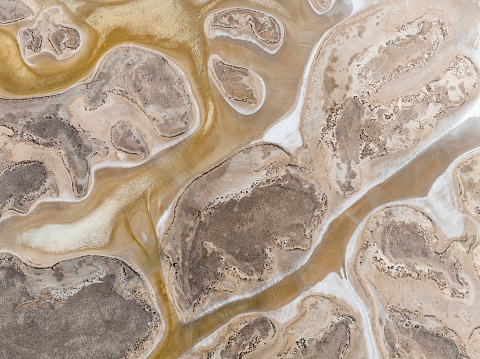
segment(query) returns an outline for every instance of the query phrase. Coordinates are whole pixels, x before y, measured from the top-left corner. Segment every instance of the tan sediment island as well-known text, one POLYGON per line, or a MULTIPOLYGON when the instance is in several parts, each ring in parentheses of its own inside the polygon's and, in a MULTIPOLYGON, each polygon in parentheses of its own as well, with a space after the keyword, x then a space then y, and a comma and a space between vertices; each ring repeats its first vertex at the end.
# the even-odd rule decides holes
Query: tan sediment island
POLYGON ((243 115, 249 115, 258 111, 261 107, 265 99, 265 86, 264 82, 260 76, 251 70, 225 62, 219 56, 213 55, 209 61, 209 70, 213 81, 226 101, 238 112, 243 115))
POLYGON ((283 43, 284 37, 284 29, 282 23, 273 16, 269 15, 265 12, 242 8, 228 8, 228 9, 215 12, 210 15, 205 21, 205 29, 206 35, 210 38, 214 38, 218 36, 228 37, 234 39, 252 42, 264 50, 272 54, 277 52, 283 43))
POLYGON ((0 331, 0 358, 180 358, 184 359, 277 358, 442 358, 471 359, 480 357, 480 238, 480 3, 475 0, 241 0, 234 3, 223 0, 130 0, 74 1, 5 0, 0 3, 0 331))

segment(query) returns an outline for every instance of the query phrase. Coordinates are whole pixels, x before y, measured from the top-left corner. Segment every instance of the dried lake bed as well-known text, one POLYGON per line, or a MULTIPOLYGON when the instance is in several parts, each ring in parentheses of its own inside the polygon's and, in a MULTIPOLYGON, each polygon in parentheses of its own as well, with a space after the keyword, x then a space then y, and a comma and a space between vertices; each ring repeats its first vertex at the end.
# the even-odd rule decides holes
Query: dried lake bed
POLYGON ((475 299, 480 290, 480 47, 480 2, 473 0, 368 1, 364 0, 198 0, 131 0, 71 1, 4 0, 0 5, 0 247, 0 358, 477 358, 480 354, 479 305, 475 299))

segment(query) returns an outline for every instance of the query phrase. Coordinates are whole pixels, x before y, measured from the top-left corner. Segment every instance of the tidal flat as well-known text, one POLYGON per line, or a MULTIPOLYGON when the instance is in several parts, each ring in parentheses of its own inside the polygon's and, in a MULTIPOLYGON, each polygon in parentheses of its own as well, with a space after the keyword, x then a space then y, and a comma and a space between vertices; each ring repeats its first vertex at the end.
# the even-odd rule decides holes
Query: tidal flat
POLYGON ((249 0, 118 0, 78 1, 0 0, 0 299, 0 358, 19 358, 480 358, 480 336, 477 295, 480 290, 480 57, 480 2, 476 0, 249 0))

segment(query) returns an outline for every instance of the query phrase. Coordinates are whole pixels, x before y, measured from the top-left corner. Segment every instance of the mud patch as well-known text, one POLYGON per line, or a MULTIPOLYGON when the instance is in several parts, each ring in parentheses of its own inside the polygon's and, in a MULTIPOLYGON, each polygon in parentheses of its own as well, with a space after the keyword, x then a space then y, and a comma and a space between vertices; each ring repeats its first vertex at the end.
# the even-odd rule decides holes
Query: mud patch
POLYGON ((265 87, 262 79, 253 71, 246 68, 226 63, 219 56, 212 56, 209 61, 209 72, 213 81, 226 101, 238 112, 242 114, 249 115, 258 111, 263 104, 265 96, 265 87))
POLYGON ((455 332, 440 323, 433 317, 424 317, 416 313, 406 310, 392 309, 389 314, 389 318, 384 330, 386 340, 389 350, 389 357, 410 359, 417 358, 462 359, 470 358, 466 352, 465 346, 455 332))
POLYGON ((85 104, 89 110, 95 110, 106 102, 109 92, 121 96, 139 107, 149 118, 154 126, 161 136, 174 137, 186 132, 194 117, 192 101, 186 89, 187 85, 167 59, 152 52, 132 47, 120 47, 111 53, 95 77, 93 81, 82 88, 85 98, 85 104))
POLYGON ((58 192, 54 178, 42 162, 32 161, 17 163, 6 166, 0 173, 0 216, 6 210, 11 209, 21 213, 27 213, 29 205, 49 190, 54 193, 58 192))
POLYGON ((269 53, 273 53, 277 52, 283 43, 284 31, 281 22, 273 16, 259 11, 242 8, 228 8, 228 9, 215 12, 208 16, 205 22, 205 30, 208 37, 213 38, 217 36, 226 36, 235 39, 250 41, 269 53))
POLYGON ((308 0, 310 4, 310 5, 317 14, 322 15, 326 13, 331 10, 335 3, 335 0, 308 0))
POLYGON ((124 357, 135 358, 146 354, 154 342, 163 332, 163 321, 156 310, 140 276, 123 262, 105 257, 88 256, 61 262, 50 268, 38 268, 25 264, 18 257, 3 253, 0 257, 0 314, 2 318, 0 325, 0 356, 6 358, 31 357, 33 352, 38 357, 61 358, 69 357, 84 358, 117 358, 124 357))
POLYGON ((145 158, 148 153, 148 148, 142 136, 139 131, 131 126, 129 122, 125 121, 121 121, 112 127, 111 132, 112 143, 117 149, 122 151, 126 153, 132 154, 145 158))
POLYGON ((288 314, 289 321, 280 323, 270 317, 274 312, 265 313, 261 315, 253 314, 245 315, 235 318, 187 354, 182 359, 212 358, 286 358, 317 358, 334 359, 341 358, 352 359, 366 358, 362 328, 356 319, 356 315, 349 306, 337 298, 319 295, 308 295, 297 304, 297 308, 288 314))
POLYGON ((420 211, 408 206, 395 206, 384 209, 369 222, 363 236, 363 247, 357 261, 368 271, 367 266, 372 265, 381 272, 396 279, 410 278, 421 281, 431 281, 435 282, 439 290, 450 297, 465 298, 471 290, 463 274, 461 262, 454 256, 449 248, 441 250, 438 245, 440 233, 438 233, 435 224, 430 218, 420 211))
POLYGON ((446 20, 431 10, 409 22, 391 14, 398 10, 395 5, 387 5, 376 10, 372 10, 335 29, 325 42, 317 58, 302 126, 302 135, 305 141, 305 149, 301 156, 302 161, 320 173, 325 167, 329 170, 332 184, 341 196, 350 196, 362 186, 362 172, 372 160, 403 152, 416 146, 432 131, 447 112, 462 107, 478 90, 479 70, 470 58, 461 54, 456 55, 441 67, 428 65, 442 56, 438 50, 452 37, 452 28, 446 20), (411 74, 420 69, 426 69, 413 82, 411 74), (415 87, 405 86, 404 83, 415 83, 415 87))
MULTIPOLYGON (((185 79, 175 66, 158 53, 137 47, 125 46, 113 50, 101 63, 98 71, 90 82, 78 85, 61 94, 23 99, 0 99, 0 126, 8 131, 3 137, 5 141, 0 159, 0 166, 27 161, 44 162, 55 176, 59 194, 73 195, 80 198, 88 193, 93 165, 106 161, 119 162, 118 150, 130 154, 131 161, 139 162, 147 157, 152 149, 184 133, 191 128, 196 117, 193 100, 185 79), (129 124, 135 118, 135 127, 129 124)), ((42 40, 37 43, 32 40, 31 47, 41 46, 42 40)))
POLYGON ((5 0, 0 3, 0 24, 4 25, 17 22, 25 19, 34 15, 33 10, 20 0, 5 0))
POLYGON ((185 319, 189 320, 220 300, 225 299, 235 293, 240 293, 271 278, 274 274, 279 274, 277 252, 284 256, 283 263, 291 263, 287 258, 309 250, 313 236, 327 207, 326 197, 317 188, 302 177, 302 171, 287 162, 289 158, 280 148, 269 145, 259 145, 241 151, 216 168, 194 181, 182 195, 175 208, 175 215, 169 231, 162 243, 166 264, 167 278, 172 278, 171 285, 179 311, 185 319), (228 189, 229 180, 232 186, 228 189))
POLYGON ((27 62, 31 63, 35 57, 43 52, 52 54, 58 60, 64 60, 74 55, 79 49, 82 44, 82 36, 79 30, 71 25, 64 24, 64 14, 62 9, 54 7, 46 10, 41 14, 33 27, 19 29, 18 39, 23 56, 27 62))

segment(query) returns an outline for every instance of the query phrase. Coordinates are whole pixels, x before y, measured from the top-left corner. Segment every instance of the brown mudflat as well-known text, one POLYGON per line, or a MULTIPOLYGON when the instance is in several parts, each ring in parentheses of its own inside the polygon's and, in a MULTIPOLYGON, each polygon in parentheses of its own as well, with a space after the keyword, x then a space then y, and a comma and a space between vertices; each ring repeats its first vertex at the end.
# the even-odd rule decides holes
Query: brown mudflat
POLYGON ((479 29, 480 8, 474 0, 389 1, 360 5, 342 0, 239 0, 234 7, 221 0, 156 1, 152 0, 111 0, 83 3, 60 2, 40 6, 35 0, 9 0, 0 6, 0 247, 0 300, 3 304, 0 351, 1 357, 196 358, 352 358, 391 357, 414 358, 475 358, 480 352, 476 297, 480 282, 477 224, 479 213, 478 153, 480 130, 472 107, 479 96, 479 67, 474 29, 479 29), (267 130, 286 117, 281 131, 275 144, 260 141, 267 130), (296 132, 302 141, 295 149, 292 143, 296 132))

